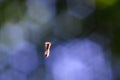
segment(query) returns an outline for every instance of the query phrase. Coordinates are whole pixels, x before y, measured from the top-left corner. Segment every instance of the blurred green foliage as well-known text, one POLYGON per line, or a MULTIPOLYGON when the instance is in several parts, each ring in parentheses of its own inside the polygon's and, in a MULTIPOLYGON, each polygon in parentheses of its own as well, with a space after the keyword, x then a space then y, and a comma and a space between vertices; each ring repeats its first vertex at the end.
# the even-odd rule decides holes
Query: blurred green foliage
POLYGON ((118 0, 97 0, 97 6, 95 14, 96 22, 96 26, 98 27, 98 31, 103 34, 108 36, 112 38, 111 48, 112 50, 113 56, 118 57, 120 57, 120 9, 119 11, 120 7, 120 1, 118 0), (103 6, 106 6, 104 9, 103 6), (99 3, 99 7, 98 5, 99 3))
POLYGON ((25 10, 25 0, 4 0, 4 1, 0 3, 0 24, 1 26, 4 22, 8 21, 12 21, 15 22, 22 18, 24 14, 25 10))
POLYGON ((118 0, 96 0, 96 5, 101 8, 106 8, 112 6, 116 4, 118 0))

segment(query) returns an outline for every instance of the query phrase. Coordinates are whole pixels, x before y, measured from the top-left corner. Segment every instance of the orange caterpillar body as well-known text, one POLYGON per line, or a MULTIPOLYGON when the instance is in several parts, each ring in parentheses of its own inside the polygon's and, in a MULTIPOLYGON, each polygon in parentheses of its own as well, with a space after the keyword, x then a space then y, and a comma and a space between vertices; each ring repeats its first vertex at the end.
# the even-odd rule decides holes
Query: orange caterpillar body
POLYGON ((50 52, 51 42, 45 42, 45 48, 46 48, 45 52, 45 56, 48 57, 49 57, 50 52))

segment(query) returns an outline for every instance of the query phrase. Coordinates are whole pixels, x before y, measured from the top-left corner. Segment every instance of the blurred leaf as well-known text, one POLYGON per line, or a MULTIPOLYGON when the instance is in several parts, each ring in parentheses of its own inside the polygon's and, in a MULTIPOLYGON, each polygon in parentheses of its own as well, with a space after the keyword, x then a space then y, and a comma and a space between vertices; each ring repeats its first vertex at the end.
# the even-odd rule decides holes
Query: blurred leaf
POLYGON ((115 3, 119 0, 96 0, 97 6, 101 8, 105 8, 109 7, 113 5, 115 5, 115 3))

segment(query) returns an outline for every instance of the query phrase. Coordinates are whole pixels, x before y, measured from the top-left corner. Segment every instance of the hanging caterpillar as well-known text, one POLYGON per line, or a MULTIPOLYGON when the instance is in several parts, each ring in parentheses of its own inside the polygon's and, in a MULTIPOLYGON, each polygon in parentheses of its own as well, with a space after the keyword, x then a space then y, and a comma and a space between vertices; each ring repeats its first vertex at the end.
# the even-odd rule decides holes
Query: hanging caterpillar
POLYGON ((48 57, 49 57, 50 52, 51 42, 45 42, 45 48, 46 48, 45 52, 45 56, 48 57))

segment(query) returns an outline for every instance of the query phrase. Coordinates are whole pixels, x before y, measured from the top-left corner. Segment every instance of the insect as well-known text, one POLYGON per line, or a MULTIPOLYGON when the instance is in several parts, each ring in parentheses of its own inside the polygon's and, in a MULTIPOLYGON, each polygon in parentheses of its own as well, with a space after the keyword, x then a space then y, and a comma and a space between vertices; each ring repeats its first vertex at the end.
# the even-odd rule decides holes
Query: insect
POLYGON ((45 56, 48 57, 49 57, 50 52, 51 42, 45 42, 45 48, 46 48, 45 52, 45 56))

